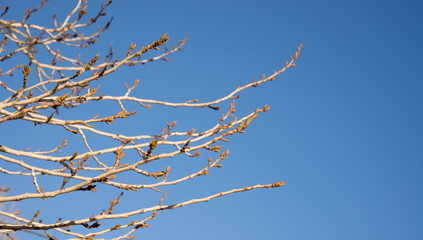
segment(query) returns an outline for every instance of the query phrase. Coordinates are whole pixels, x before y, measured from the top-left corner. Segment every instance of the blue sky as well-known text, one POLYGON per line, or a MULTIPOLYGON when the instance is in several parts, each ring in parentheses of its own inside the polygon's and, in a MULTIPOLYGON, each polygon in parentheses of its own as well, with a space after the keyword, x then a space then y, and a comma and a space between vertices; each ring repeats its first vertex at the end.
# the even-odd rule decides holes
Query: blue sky
MULTIPOLYGON (((176 191, 169 189, 166 204, 202 197, 229 189, 284 180, 287 185, 279 189, 261 190, 224 197, 209 202, 160 213, 148 229, 137 231, 137 239, 154 237, 180 239, 285 239, 295 240, 358 239, 423 239, 421 228, 423 212, 423 146, 423 76, 422 72, 423 36, 423 4, 419 1, 282 1, 165 1, 115 1, 107 11, 114 19, 110 30, 104 34, 97 45, 86 53, 106 51, 110 41, 114 43, 115 53, 125 53, 130 43, 145 45, 168 32, 171 46, 189 34, 189 38, 182 51, 174 54, 169 62, 156 62, 118 73, 102 85, 103 90, 114 93, 124 92, 123 83, 131 83, 139 77, 142 84, 133 94, 146 98, 181 101, 197 98, 204 101, 223 96, 237 87, 281 68, 300 44, 304 45, 296 67, 279 76, 276 81, 245 91, 236 105, 239 114, 245 114, 266 104, 272 109, 254 121, 243 135, 231 137, 230 156, 223 162, 224 168, 213 170, 210 175, 182 185, 176 191)), ((172 109, 156 107, 151 110, 141 109, 139 122, 130 122, 126 126, 144 131, 153 131, 148 127, 158 120, 160 124, 177 120, 179 130, 205 126, 211 113, 209 109, 183 110, 181 114, 172 109)), ((56 11, 70 9, 53 2, 42 12, 49 17, 56 11)), ((142 203, 149 192, 144 192, 125 200, 128 205, 142 203)), ((10 125, 0 126, 2 143, 12 135, 10 125)), ((96 8, 96 1, 90 1, 88 11, 96 8)), ((18 139, 11 137, 11 146, 18 146, 18 139)), ((20 207, 28 210, 34 206, 30 203, 20 207)), ((180 160, 183 166, 190 166, 189 161, 180 160)), ((77 200, 71 200, 68 206, 73 206, 77 200)), ((7 177, 0 175, 1 183, 7 177)), ((108 204, 108 198, 104 203, 104 209, 108 204)))

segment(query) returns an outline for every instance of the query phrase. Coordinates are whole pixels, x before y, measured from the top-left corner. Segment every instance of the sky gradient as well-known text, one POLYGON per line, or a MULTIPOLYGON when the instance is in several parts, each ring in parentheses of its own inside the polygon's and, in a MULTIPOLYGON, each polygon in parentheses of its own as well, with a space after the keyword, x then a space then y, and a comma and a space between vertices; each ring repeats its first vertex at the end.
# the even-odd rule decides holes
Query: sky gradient
MULTIPOLYGON (((258 184, 267 184, 283 179, 287 184, 282 188, 261 190, 223 197, 209 202, 160 213, 148 228, 136 232, 137 239, 159 237, 163 239, 258 239, 321 240, 333 239, 352 240, 382 239, 387 240, 401 239, 414 240, 422 239, 423 193, 423 94, 422 56, 423 52, 423 4, 419 1, 314 1, 310 0, 288 1, 158 1, 114 1, 106 13, 114 18, 110 30, 102 35, 97 46, 86 51, 87 55, 106 51, 111 40, 116 53, 124 54, 131 43, 146 45, 166 33, 170 35, 170 46, 190 35, 182 51, 173 54, 168 62, 156 62, 118 73, 101 86, 107 92, 121 94, 125 91, 123 83, 130 84, 139 77, 141 82, 134 95, 178 102, 196 98, 205 101, 224 96, 237 87, 280 69, 300 44, 304 45, 296 67, 279 76, 274 81, 243 92, 236 106, 239 114, 246 114, 266 104, 271 106, 270 111, 259 116, 248 128, 245 134, 233 136, 229 145, 225 145, 231 152, 222 169, 214 169, 210 175, 196 179, 173 190, 169 189, 165 204, 202 197, 222 191, 258 184)), ((126 126, 143 131, 152 131, 149 126, 159 130, 164 123, 178 120, 178 130, 206 127, 211 109, 182 110, 154 107, 151 111, 143 109, 140 114, 141 123, 128 121, 126 126)), ((48 18, 55 13, 67 12, 73 4, 53 1, 42 11, 48 18)), ((0 140, 17 147, 20 139, 12 137, 14 124, 0 126, 0 140)), ((155 203, 144 199, 144 192, 126 200, 127 207, 155 203)), ((22 14, 27 7, 15 8, 5 17, 12 18, 13 14, 22 14)), ((97 7, 97 2, 89 1, 88 13, 97 7)), ((181 160, 182 166, 190 167, 190 162, 181 160)), ((22 205, 21 210, 31 209, 31 205, 22 205)), ((1 184, 7 177, 0 175, 1 184)), ((77 204, 70 199, 68 205, 77 204)))

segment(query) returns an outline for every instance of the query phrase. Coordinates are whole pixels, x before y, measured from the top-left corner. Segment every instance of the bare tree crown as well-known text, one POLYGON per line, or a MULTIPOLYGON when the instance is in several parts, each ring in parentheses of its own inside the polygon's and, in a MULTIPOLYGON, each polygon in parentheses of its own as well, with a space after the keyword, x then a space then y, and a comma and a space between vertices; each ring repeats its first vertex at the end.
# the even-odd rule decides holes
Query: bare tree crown
POLYGON ((34 213, 11 212, 0 208, 0 233, 13 239, 13 231, 35 231, 50 239, 55 239, 55 234, 65 235, 69 238, 84 239, 100 239, 111 233, 120 233, 114 239, 134 239, 134 231, 148 226, 148 221, 153 219, 162 210, 167 210, 206 201, 226 195, 261 188, 283 187, 283 181, 265 185, 259 185, 226 191, 202 198, 184 201, 170 205, 163 204, 164 192, 155 206, 141 208, 137 207, 131 211, 116 213, 114 209, 126 192, 147 189, 160 192, 162 187, 178 184, 209 173, 210 169, 222 167, 221 161, 228 157, 229 150, 221 150, 220 142, 229 142, 228 137, 237 133, 243 133, 250 123, 261 113, 269 110, 268 105, 258 109, 245 116, 236 116, 235 103, 241 91, 273 80, 287 69, 294 66, 300 52, 301 44, 293 57, 274 73, 235 89, 227 95, 208 102, 189 100, 180 103, 150 99, 143 99, 130 94, 138 84, 138 79, 120 96, 102 94, 96 82, 124 68, 159 60, 168 60, 168 56, 180 50, 187 40, 183 40, 171 49, 164 45, 170 40, 167 34, 145 46, 131 44, 119 60, 111 47, 107 57, 95 55, 88 61, 68 56, 61 51, 62 46, 81 49, 93 46, 102 32, 110 27, 110 21, 90 35, 84 29, 98 24, 98 20, 105 16, 105 10, 112 2, 103 3, 97 13, 88 18, 86 2, 79 0, 73 10, 60 23, 53 17, 51 28, 29 23, 31 16, 42 8, 49 1, 43 1, 38 7, 28 10, 22 20, 6 20, 8 7, 1 7, 0 31, 3 36, 0 45, 0 86, 3 90, 0 96, 0 124, 14 120, 30 122, 36 127, 42 125, 53 126, 64 133, 58 144, 49 150, 15 149, 7 144, 6 137, 2 135, 0 145, 0 173, 5 180, 10 175, 28 179, 28 183, 33 185, 34 192, 17 194, 6 194, 9 189, 6 184, 0 188, 0 204, 35 199, 50 199, 57 196, 81 191, 88 194, 99 191, 99 186, 106 186, 123 190, 122 194, 111 200, 107 210, 91 213, 78 219, 59 219, 54 222, 42 222, 43 214, 34 207, 34 213), (203 131, 192 129, 180 132, 174 130, 177 121, 169 123, 154 135, 142 135, 135 127, 133 136, 105 130, 104 125, 119 124, 136 113, 126 105, 131 102, 147 109, 159 105, 175 108, 207 108, 221 112, 219 104, 229 101, 228 107, 214 125, 203 131), (148 164, 179 155, 201 159, 205 150, 217 155, 205 159, 204 167, 183 176, 172 174, 171 165, 159 171, 150 172, 145 169, 148 164), (102 111, 87 119, 62 119, 60 112, 72 108, 77 108, 88 103, 99 104, 103 102, 112 102, 119 106, 120 112, 102 111), (67 139, 69 135, 78 136, 84 147, 68 155, 59 152, 69 147, 67 139), (113 141, 114 147, 95 148, 90 140, 92 135, 113 141), (119 177, 127 173, 138 174, 153 180, 146 183, 135 181, 121 181, 119 177), (44 188, 39 180, 43 176, 58 184, 56 189, 44 188), (103 227, 102 222, 119 219, 119 223, 111 227, 103 227), (137 159, 124 157, 130 151, 137 153, 137 159), (155 56, 145 59, 146 52, 155 52, 155 56), (133 216, 145 216, 140 220, 131 220, 133 216), (16 64, 23 56, 27 61, 16 64), (90 231, 79 231, 81 226, 90 231), (16 85, 17 78, 21 84, 16 85))

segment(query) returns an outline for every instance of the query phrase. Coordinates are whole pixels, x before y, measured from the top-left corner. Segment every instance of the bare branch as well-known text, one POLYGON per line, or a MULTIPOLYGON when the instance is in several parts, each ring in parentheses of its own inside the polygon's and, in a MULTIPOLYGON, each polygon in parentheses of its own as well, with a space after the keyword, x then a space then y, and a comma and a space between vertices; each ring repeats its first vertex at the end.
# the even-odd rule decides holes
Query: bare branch
MULTIPOLYGON (((223 151, 221 143, 227 143, 231 135, 245 132, 250 123, 262 113, 268 111, 270 107, 265 106, 238 117, 234 105, 241 91, 272 81, 289 68, 294 67, 302 46, 301 44, 292 58, 274 73, 229 91, 226 95, 207 102, 189 99, 183 102, 174 102, 152 99, 144 99, 133 95, 134 89, 138 88, 139 79, 126 86, 126 90, 120 94, 112 95, 101 93, 102 89, 95 82, 125 68, 160 60, 167 61, 169 56, 182 49, 187 39, 180 41, 172 48, 168 48, 169 36, 165 33, 155 41, 143 46, 131 44, 125 52, 116 53, 124 57, 118 60, 111 45, 105 58, 96 53, 84 60, 85 56, 69 57, 63 49, 70 48, 79 51, 95 44, 101 33, 110 27, 111 19, 106 22, 105 26, 93 32, 89 28, 100 23, 112 1, 102 4, 96 14, 88 13, 86 1, 78 0, 62 22, 53 17, 50 29, 32 22, 31 15, 40 13, 49 1, 45 0, 33 9, 28 9, 21 21, 0 20, 0 33, 3 37, 0 43, 0 62, 7 63, 9 67, 0 71, 2 91, 7 93, 0 97, 0 124, 14 120, 28 122, 35 125, 43 125, 55 129, 60 136, 55 145, 47 149, 37 149, 37 143, 19 149, 3 141, 0 146, 0 173, 7 177, 21 178, 34 190, 30 192, 18 190, 6 195, 0 195, 1 204, 34 199, 42 199, 48 201, 57 196, 69 196, 76 192, 87 194, 100 191, 105 194, 104 187, 118 189, 123 192, 118 196, 111 196, 101 212, 84 214, 76 220, 58 218, 56 222, 41 222, 45 215, 39 208, 23 214, 0 209, 0 216, 9 220, 0 222, 0 231, 13 239, 12 231, 29 231, 54 240, 52 232, 79 239, 94 239, 112 232, 118 232, 116 239, 131 239, 135 231, 149 226, 149 222, 161 211, 178 208, 231 194, 262 188, 282 187, 285 182, 234 189, 201 198, 182 201, 164 206, 165 192, 155 205, 147 208, 136 206, 130 211, 121 211, 118 207, 125 198, 126 192, 146 189, 161 192, 167 187, 193 180, 223 166, 222 161, 228 157, 229 150, 223 151), (190 108, 196 111, 222 111, 221 117, 202 131, 192 128, 175 131, 176 121, 169 123, 154 134, 145 134, 133 129, 130 134, 122 134, 103 127, 111 125, 124 125, 126 119, 135 117, 136 111, 127 111, 133 108, 131 103, 135 103, 142 111, 158 105, 175 108, 190 108), (107 102, 116 104, 120 110, 116 111, 108 108, 98 111, 89 112, 81 118, 74 116, 67 119, 60 114, 64 109, 79 108, 86 104, 101 104, 107 102), (176 161, 154 168, 154 164, 177 156, 187 158, 196 158, 204 163, 183 174, 175 170, 176 161), (120 220, 111 227, 103 223, 114 220, 120 220), (54 187, 48 186, 44 179, 57 183, 54 187), (26 65, 19 62, 22 57, 28 61, 26 65), (144 57, 149 53, 156 52, 150 58, 144 57), (132 174, 141 178, 126 178, 132 174), (76 139, 79 143, 71 142, 67 139, 76 139), (134 216, 135 220, 125 220, 134 216), (80 231, 81 227, 90 231, 80 231), (102 141, 109 143, 101 146, 102 141)), ((1 7, 0 18, 7 14, 9 7, 1 7)), ((11 188, 0 187, 0 193, 7 193, 11 188)))

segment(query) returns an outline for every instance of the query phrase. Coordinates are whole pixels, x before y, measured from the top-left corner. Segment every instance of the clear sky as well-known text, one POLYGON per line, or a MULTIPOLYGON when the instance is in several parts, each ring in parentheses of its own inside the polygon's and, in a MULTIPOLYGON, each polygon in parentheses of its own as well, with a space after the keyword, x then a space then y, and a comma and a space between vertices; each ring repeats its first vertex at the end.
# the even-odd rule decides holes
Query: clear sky
MULTIPOLYGON (((205 203, 160 213, 148 228, 137 232, 137 239, 150 239, 154 236, 164 239, 264 239, 314 240, 399 239, 415 240, 423 239, 422 225, 423 207, 423 66, 423 5, 421 1, 360 0, 352 1, 309 0, 180 1, 164 0, 160 1, 115 1, 107 11, 114 19, 110 29, 89 52, 104 51, 112 40, 116 53, 126 51, 130 43, 145 45, 168 32, 171 46, 189 34, 189 38, 182 51, 171 56, 172 61, 151 63, 116 75, 115 88, 111 88, 112 84, 104 83, 104 90, 119 93, 125 91, 123 83, 131 83, 140 77, 141 83, 136 93, 139 97, 181 101, 197 98, 204 101, 223 96, 239 85, 245 84, 281 68, 300 44, 304 45, 296 67, 279 76, 275 81, 244 92, 236 105, 240 114, 249 112, 266 104, 271 106, 270 111, 262 115, 251 124, 245 134, 232 137, 230 145, 224 145, 232 151, 223 168, 213 170, 209 176, 200 178, 179 187, 179 193, 170 190, 166 205, 235 188, 284 180, 286 184, 283 188, 261 190, 224 197, 205 203)), ((189 116, 177 115, 174 110, 159 107, 150 111, 162 118, 164 123, 178 120, 180 129, 201 128, 201 116, 208 116, 210 109, 184 110, 189 116)), ((71 8, 54 1, 42 13, 48 16, 71 8)), ((141 122, 128 124, 131 128, 151 131, 142 121, 144 116, 149 122, 149 110, 141 109, 141 122)), ((140 192, 125 203, 137 207, 150 192, 140 192)), ((0 142, 7 142, 12 134, 13 128, 0 126, 0 142)), ((76 199, 65 205, 71 207, 80 204, 76 199)), ((89 7, 96 8, 97 1, 89 1, 89 7)), ((12 8, 8 19, 16 12, 12 8)), ((6 178, 0 174, 0 184, 6 178)), ((104 200, 105 209, 110 199, 104 200)), ((30 209, 26 204, 21 210, 30 209)))

